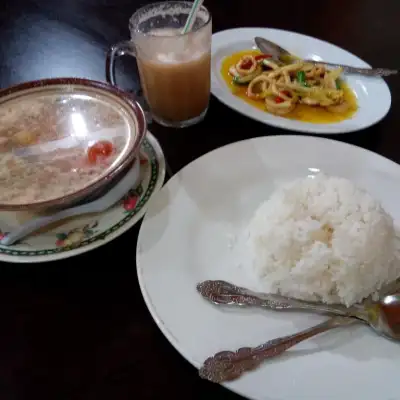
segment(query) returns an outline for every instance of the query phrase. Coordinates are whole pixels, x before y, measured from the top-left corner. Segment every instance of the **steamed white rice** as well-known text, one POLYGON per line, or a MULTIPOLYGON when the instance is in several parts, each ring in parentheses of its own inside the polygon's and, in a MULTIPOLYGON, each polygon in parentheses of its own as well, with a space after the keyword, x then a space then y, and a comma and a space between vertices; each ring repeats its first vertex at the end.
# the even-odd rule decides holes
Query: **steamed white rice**
POLYGON ((300 179, 277 190, 256 212, 249 226, 249 244, 255 257, 254 270, 262 285, 264 291, 312 301, 321 301, 327 303, 342 303, 349 306, 377 292, 383 285, 391 282, 400 276, 400 269, 396 256, 396 236, 392 218, 372 196, 346 179, 319 174, 313 178, 300 179))

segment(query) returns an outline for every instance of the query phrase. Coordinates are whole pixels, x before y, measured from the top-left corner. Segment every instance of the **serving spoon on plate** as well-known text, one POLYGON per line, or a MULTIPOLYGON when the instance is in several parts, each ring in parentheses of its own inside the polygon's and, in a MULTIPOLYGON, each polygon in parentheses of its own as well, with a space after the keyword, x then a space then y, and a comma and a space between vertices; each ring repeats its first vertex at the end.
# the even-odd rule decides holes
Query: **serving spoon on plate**
MULTIPOLYGON (((334 68, 342 68, 345 73, 362 75, 374 77, 379 76, 387 76, 397 74, 398 70, 389 69, 381 68, 362 68, 345 65, 334 63, 330 63, 322 61, 310 60, 308 59, 303 62, 309 63, 323 65, 334 68)), ((274 43, 266 39, 259 37, 255 37, 254 39, 257 46, 262 53, 271 55, 272 59, 283 62, 292 61, 297 58, 285 49, 274 43)))
MULTIPOLYGON (((302 310, 337 315, 320 324, 295 334, 271 340, 256 347, 244 347, 234 351, 222 351, 206 359, 199 372, 200 377, 218 383, 237 379, 245 372, 255 369, 265 360, 279 355, 295 345, 316 335, 338 327, 349 325, 358 322, 364 322, 374 329, 377 333, 390 339, 400 340, 400 294, 384 295, 378 302, 366 301, 348 308, 340 305, 327 305, 299 300, 278 295, 259 293, 219 280, 214 281, 209 280, 197 284, 197 291, 207 300, 216 305, 239 306, 249 306, 266 308, 274 310, 302 310)), ((394 291, 399 288, 400 282, 396 282, 385 290, 394 291)))

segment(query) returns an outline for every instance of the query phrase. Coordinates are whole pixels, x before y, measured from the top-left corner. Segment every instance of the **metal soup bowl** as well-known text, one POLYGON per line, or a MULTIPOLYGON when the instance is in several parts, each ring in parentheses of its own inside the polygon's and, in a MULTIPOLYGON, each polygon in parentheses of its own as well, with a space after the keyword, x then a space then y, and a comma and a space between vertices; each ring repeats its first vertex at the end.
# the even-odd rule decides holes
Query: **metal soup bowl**
POLYGON ((146 135, 147 127, 144 111, 131 95, 117 88, 101 82, 76 78, 57 78, 29 82, 14 86, 0 91, 0 210, 9 211, 27 210, 32 211, 40 211, 70 207, 113 185, 132 165, 135 157, 139 155, 140 146, 146 135), (89 153, 95 148, 95 161, 90 161, 89 153))

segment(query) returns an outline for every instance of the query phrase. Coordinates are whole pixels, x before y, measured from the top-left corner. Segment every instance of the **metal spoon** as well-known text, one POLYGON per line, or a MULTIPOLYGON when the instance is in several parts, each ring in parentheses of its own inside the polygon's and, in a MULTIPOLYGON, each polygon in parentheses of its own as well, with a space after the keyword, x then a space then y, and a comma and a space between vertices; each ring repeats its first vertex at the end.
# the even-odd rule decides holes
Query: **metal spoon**
POLYGON ((46 226, 69 217, 85 214, 105 211, 112 206, 118 201, 132 188, 138 183, 140 176, 140 164, 136 159, 131 168, 120 181, 103 196, 96 200, 86 204, 81 205, 57 212, 49 216, 39 217, 25 223, 6 235, 3 239, 0 240, 0 244, 7 246, 11 245, 35 231, 46 226))
POLYGON ((233 380, 238 378, 244 373, 255 369, 267 359, 276 357, 295 345, 316 335, 341 326, 349 325, 356 322, 357 319, 337 316, 311 328, 307 329, 295 334, 275 339, 269 341, 256 347, 244 347, 234 351, 222 351, 207 359, 199 370, 200 377, 216 383, 233 380))
POLYGON ((328 306, 291 299, 283 296, 260 294, 236 286, 223 281, 206 281, 197 285, 197 289, 202 296, 215 304, 236 305, 247 305, 271 308, 277 310, 284 310, 297 309, 330 313, 339 315, 328 320, 318 325, 295 334, 271 340, 259 346, 251 348, 244 347, 234 351, 222 351, 207 359, 199 371, 200 377, 217 383, 238 379, 244 372, 254 370, 265 360, 279 355, 295 345, 316 335, 338 327, 362 321, 367 323, 377 332, 391 339, 400 340, 400 295, 387 295, 377 303, 366 303, 348 308, 340 306, 328 306))
MULTIPOLYGON (((327 314, 332 314, 345 317, 352 317, 367 324, 371 327, 379 334, 391 339, 400 340, 400 294, 384 296, 379 302, 374 302, 367 300, 362 303, 348 308, 341 305, 329 305, 303 301, 283 296, 270 294, 259 293, 240 287, 234 285, 225 281, 217 280, 216 281, 208 280, 197 285, 197 290, 204 298, 213 303, 218 305, 237 306, 252 306, 266 308, 274 310, 301 310, 327 314)), ((398 284, 391 286, 392 290, 397 289, 398 284)))
MULTIPOLYGON (((339 64, 334 63, 330 63, 322 61, 308 60, 303 60, 308 63, 324 65, 329 67, 336 68, 342 68, 344 72, 351 74, 358 74, 368 76, 387 76, 397 74, 399 70, 394 70, 382 68, 362 68, 339 64)), ((295 58, 292 54, 278 45, 270 41, 260 37, 255 37, 255 42, 257 46, 263 53, 271 55, 273 59, 281 61, 286 62, 295 58)))

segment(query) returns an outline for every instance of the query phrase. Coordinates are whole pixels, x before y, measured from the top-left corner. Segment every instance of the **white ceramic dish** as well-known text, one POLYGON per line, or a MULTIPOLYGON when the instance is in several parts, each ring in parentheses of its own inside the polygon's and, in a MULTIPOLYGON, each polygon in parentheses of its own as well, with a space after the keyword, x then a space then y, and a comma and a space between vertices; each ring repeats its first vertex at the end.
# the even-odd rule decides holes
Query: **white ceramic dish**
POLYGON ((212 93, 222 102, 229 107, 251 118, 273 126, 294 131, 321 134, 335 134, 356 131, 366 128, 378 122, 385 117, 391 107, 391 96, 388 86, 382 78, 373 78, 356 75, 344 75, 345 79, 356 95, 359 107, 357 113, 350 119, 338 123, 324 124, 307 123, 276 116, 256 108, 232 94, 221 75, 221 64, 224 58, 238 51, 250 49, 255 46, 254 37, 260 36, 278 44, 297 56, 304 58, 343 64, 359 67, 371 67, 367 63, 347 51, 327 42, 297 33, 280 30, 264 28, 238 28, 215 33, 212 38, 212 93))
MULTIPOLYGON (((187 166, 176 175, 152 198, 140 231, 137 250, 138 277, 145 301, 154 319, 166 337, 184 357, 197 367, 209 356, 218 351, 260 344, 270 339, 292 333, 321 322, 325 317, 311 314, 278 312, 250 309, 228 310, 212 306, 196 293, 196 283, 208 279, 223 279, 245 286, 257 289, 256 285, 248 276, 244 267, 249 260, 243 250, 241 236, 256 207, 283 183, 321 171, 330 174, 346 177, 370 191, 392 215, 397 225, 400 220, 400 166, 372 152, 336 141, 314 137, 288 136, 272 136, 238 142, 207 154, 187 166), (238 153, 242 162, 238 162, 238 153)), ((394 400, 398 398, 398 375, 400 359, 400 348, 398 344, 379 337, 369 327, 358 325, 315 337, 297 346, 285 355, 265 363, 263 367, 233 382, 226 384, 227 388, 251 399, 262 400, 344 400, 394 400)))

